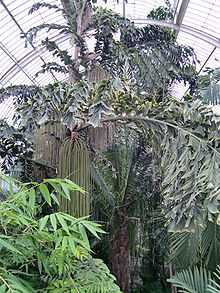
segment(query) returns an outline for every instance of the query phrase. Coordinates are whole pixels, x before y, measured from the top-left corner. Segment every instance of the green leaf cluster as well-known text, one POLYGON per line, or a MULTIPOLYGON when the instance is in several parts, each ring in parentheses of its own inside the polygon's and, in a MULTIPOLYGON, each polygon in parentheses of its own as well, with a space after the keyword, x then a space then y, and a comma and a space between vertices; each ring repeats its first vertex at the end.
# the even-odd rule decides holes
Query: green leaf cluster
POLYGON ((190 268, 181 272, 177 273, 174 277, 171 277, 168 281, 173 284, 178 288, 178 292, 187 293, 215 293, 219 292, 220 288, 220 267, 218 266, 215 273, 212 276, 210 272, 209 272, 203 267, 198 268, 196 267, 190 268))
POLYGON ((85 192, 78 186, 67 179, 46 179, 40 183, 33 182, 29 183, 21 183, 8 176, 1 175, 1 180, 7 184, 9 196, 6 200, 0 203, 0 277, 0 292, 80 292, 84 293, 119 292, 121 291, 115 283, 115 279, 101 260, 93 259, 91 255, 92 251, 89 243, 88 234, 98 238, 100 233, 104 233, 99 224, 89 221, 88 218, 75 218, 69 215, 55 210, 59 207, 58 197, 62 196, 69 199, 69 192, 74 191, 85 192), (45 205, 49 207, 47 215, 41 213, 46 210, 45 209, 45 205))

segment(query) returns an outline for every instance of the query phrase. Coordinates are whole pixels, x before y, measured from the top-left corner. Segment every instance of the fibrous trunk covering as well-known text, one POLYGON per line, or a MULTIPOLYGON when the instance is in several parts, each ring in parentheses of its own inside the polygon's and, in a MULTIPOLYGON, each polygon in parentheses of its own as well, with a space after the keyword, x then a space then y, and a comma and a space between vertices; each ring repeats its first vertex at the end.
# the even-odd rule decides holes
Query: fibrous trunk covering
POLYGON ((111 147, 113 143, 116 126, 114 123, 107 123, 109 124, 104 124, 100 127, 90 127, 88 130, 88 142, 91 147, 95 150, 101 151, 105 151, 110 147, 111 147))
POLYGON ((96 65, 93 69, 88 72, 88 76, 87 77, 89 82, 98 82, 102 80, 107 80, 111 78, 109 74, 100 66, 96 65))
POLYGON ((40 126, 37 130, 35 134, 35 150, 34 161, 35 163, 33 173, 33 178, 43 179, 48 177, 52 177, 56 176, 59 159, 59 154, 61 146, 63 141, 66 136, 66 126, 60 123, 61 122, 52 121, 40 126))
POLYGON ((60 152, 59 169, 58 173, 60 178, 66 178, 71 180, 82 188, 87 192, 84 194, 77 191, 72 192, 70 196, 72 201, 70 201, 62 197, 60 200, 60 209, 76 217, 80 217, 89 215, 90 207, 89 193, 90 183, 91 182, 89 153, 85 142, 79 139, 75 140, 74 141, 68 138, 62 144, 60 152))
POLYGON ((111 246, 110 259, 111 269, 112 273, 116 276, 117 281, 120 286, 123 293, 128 293, 130 286, 130 261, 129 246, 128 223, 128 211, 126 207, 123 207, 118 210, 115 215, 116 219, 115 219, 119 226, 113 228, 111 235, 111 246))

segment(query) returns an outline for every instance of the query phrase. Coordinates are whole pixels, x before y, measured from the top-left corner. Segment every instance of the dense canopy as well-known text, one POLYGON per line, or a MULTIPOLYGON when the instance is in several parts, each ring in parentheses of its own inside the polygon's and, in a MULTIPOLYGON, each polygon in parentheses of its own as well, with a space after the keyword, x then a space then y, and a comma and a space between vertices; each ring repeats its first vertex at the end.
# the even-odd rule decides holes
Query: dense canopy
POLYGON ((46 1, 0 0, 0 220, 0 293, 7 293, 123 293, 220 293, 220 116, 216 110, 220 104, 220 5, 219 0, 68 0, 46 1))
MULTIPOLYGON (((30 16, 28 13, 31 7, 36 1, 28 0, 0 0, 0 83, 3 86, 11 84, 45 84, 57 79, 65 79, 65 76, 60 76, 56 74, 49 74, 42 76, 35 77, 35 73, 40 70, 43 63, 52 59, 51 54, 40 45, 40 40, 36 43, 30 44, 28 37, 25 33, 32 27, 41 23, 46 23, 65 24, 65 21, 60 12, 54 13, 54 10, 48 10, 48 9, 37 11, 30 16), (26 39, 26 48, 24 39, 26 39)), ((159 25, 171 27, 178 31, 178 41, 183 44, 192 46, 195 50, 199 61, 198 67, 199 71, 205 65, 211 67, 218 67, 220 60, 220 43, 219 39, 220 21, 220 4, 218 0, 171 0, 170 4, 174 12, 175 20, 165 21, 160 21, 159 25)), ((110 0, 106 5, 103 1, 99 0, 97 5, 104 5, 118 12, 122 15, 131 19, 136 23, 141 25, 155 22, 149 18, 148 15, 152 9, 165 4, 165 0, 134 0, 122 1, 110 0)), ((71 45, 67 37, 61 37, 56 31, 50 33, 50 38, 58 41, 62 48, 67 48, 71 51, 71 45)), ((50 0, 46 3, 60 5, 60 0, 50 0)), ((42 33, 42 39, 46 36, 42 33)))

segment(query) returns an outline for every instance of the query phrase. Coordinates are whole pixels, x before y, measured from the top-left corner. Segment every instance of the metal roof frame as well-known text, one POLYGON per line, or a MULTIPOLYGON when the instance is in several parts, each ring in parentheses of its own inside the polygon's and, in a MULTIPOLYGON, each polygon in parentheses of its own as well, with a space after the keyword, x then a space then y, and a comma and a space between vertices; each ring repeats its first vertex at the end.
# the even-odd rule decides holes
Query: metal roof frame
MULTIPOLYGON (((42 48, 35 49, 31 51, 25 55, 8 69, 1 77, 0 80, 2 83, 6 79, 12 78, 17 74, 16 70, 18 65, 22 70, 24 69, 27 64, 39 58, 39 54, 41 54, 47 51, 45 46, 40 47, 42 48)), ((68 40, 68 36, 64 36, 56 35, 60 37, 58 37, 53 39, 53 41, 59 42, 57 43, 60 44, 68 40)))
POLYGON ((145 18, 147 19, 133 19, 133 21, 137 24, 145 25, 146 24, 158 25, 158 26, 170 28, 176 30, 177 32, 181 30, 182 31, 188 34, 198 38, 218 48, 220 48, 220 39, 216 38, 216 37, 202 31, 189 26, 185 25, 182 24, 181 26, 172 22, 162 21, 155 20, 149 19, 145 18))
MULTIPOLYGON (((220 49, 220 40, 214 32, 210 34, 211 27, 209 31, 202 31, 202 26, 194 27, 194 23, 192 21, 188 26, 188 23, 183 21, 186 15, 190 5, 191 5, 191 10, 197 7, 197 2, 194 0, 173 0, 173 9, 175 12, 175 18, 173 22, 163 21, 158 21, 146 18, 138 17, 140 18, 130 19, 138 25, 144 25, 151 24, 174 29, 179 35, 181 32, 190 36, 194 39, 198 39, 210 45, 210 49, 202 53, 206 53, 203 59, 202 66, 200 69, 204 67, 216 49, 220 49)), ((1 41, 0 45, 1 45, 0 49, 4 50, 5 54, 12 60, 13 64, 9 64, 9 68, 6 67, 7 63, 3 61, 2 65, 4 64, 5 71, 0 78, 0 83, 4 84, 12 78, 16 76, 16 74, 22 71, 29 80, 32 82, 39 82, 27 72, 26 66, 38 58, 45 64, 45 58, 48 59, 48 56, 42 56, 46 51, 45 47, 40 47, 30 44, 33 50, 16 58, 17 54, 16 54, 19 50, 19 45, 15 44, 12 50, 5 50, 12 44, 12 37, 1 41)), ((10 2, 8 6, 6 4, 8 0, 0 0, 0 3, 10 18, 16 26, 24 35, 29 43, 30 43, 22 28, 23 24, 27 22, 25 17, 25 22, 20 24, 21 17, 24 13, 20 10, 23 5, 23 10, 27 9, 27 5, 28 1, 20 1, 21 5, 17 5, 17 0, 10 2), (9 6, 14 3, 10 10, 9 6), (19 19, 18 22, 17 15, 19 19)), ((122 12, 125 17, 129 9, 128 6, 131 5, 137 10, 144 5, 144 0, 137 0, 137 2, 128 3, 122 0, 122 12)), ((201 11, 204 11, 204 9, 214 3, 214 0, 208 1, 204 0, 201 11)), ((59 37, 55 36, 52 39, 57 41, 61 44, 67 40, 67 37, 59 37)), ((146 3, 146 4, 149 9, 155 3, 159 3, 159 0, 157 1, 152 0, 146 3)), ((60 0, 66 9, 68 8, 70 4, 69 0, 60 0)), ((42 20, 45 21, 47 14, 43 14, 39 13, 42 20)), ((56 79, 55 75, 51 72, 52 79, 56 79)), ((56 1, 49 0, 50 4, 56 1)), ((210 13, 214 14, 213 9, 210 13)), ((53 17, 50 13, 48 16, 53 17)), ((216 4, 218 10, 219 5, 216 4)), ((200 10, 198 8, 198 16, 200 10)), ((113 0, 116 4, 116 0, 113 0)), ((189 12, 187 17, 189 18, 189 12)), ((4 12, 3 15, 5 19, 4 12)), ((216 28, 218 28, 217 24, 216 28)))
MULTIPOLYGON (((7 51, 7 48, 5 48, 4 43, 3 45, 1 41, 0 44, 0 49, 13 61, 15 65, 19 67, 20 69, 32 83, 36 85, 36 80, 35 82, 34 78, 30 77, 29 75, 19 63, 14 56, 7 51)), ((1 80, 2 82, 2 77, 1 80)))
MULTIPOLYGON (((179 28, 180 31, 180 27, 183 21, 183 19, 186 13, 187 8, 189 4, 190 0, 182 0, 179 11, 176 15, 176 20, 175 22, 179 28)), ((177 32, 179 32, 178 30, 177 32)))
MULTIPOLYGON (((26 39, 34 50, 36 50, 36 47, 31 43, 27 37, 26 33, 24 32, 22 28, 13 15, 6 5, 3 0, 0 0, 0 2, 5 10, 12 20, 14 22, 21 32, 25 37, 26 39)), ((45 65, 46 64, 45 60, 41 57, 43 56, 39 56, 39 57, 42 61, 45 65)), ((51 74, 53 78, 53 79, 57 80, 54 74, 51 71, 51 74)), ((25 74, 26 75, 28 76, 28 73, 25 72, 23 68, 22 70, 25 74)), ((16 62, 11 58, 16 65, 19 63, 16 62)))

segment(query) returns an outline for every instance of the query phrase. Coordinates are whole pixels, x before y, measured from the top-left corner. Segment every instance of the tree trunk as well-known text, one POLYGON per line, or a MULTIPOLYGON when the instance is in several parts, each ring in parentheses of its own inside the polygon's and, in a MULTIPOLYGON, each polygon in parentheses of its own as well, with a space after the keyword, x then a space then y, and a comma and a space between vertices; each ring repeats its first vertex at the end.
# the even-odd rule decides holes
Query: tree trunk
POLYGON ((130 266, 129 247, 128 224, 128 211, 126 207, 123 207, 116 211, 114 218, 114 224, 115 226, 112 230, 111 240, 110 263, 112 273, 114 274, 121 289, 124 293, 128 293, 130 289, 130 266))

